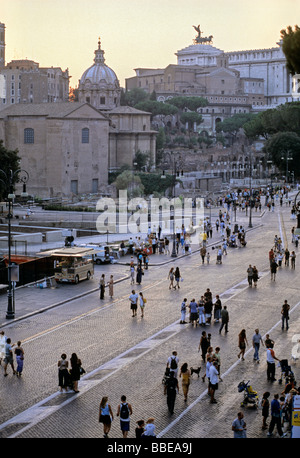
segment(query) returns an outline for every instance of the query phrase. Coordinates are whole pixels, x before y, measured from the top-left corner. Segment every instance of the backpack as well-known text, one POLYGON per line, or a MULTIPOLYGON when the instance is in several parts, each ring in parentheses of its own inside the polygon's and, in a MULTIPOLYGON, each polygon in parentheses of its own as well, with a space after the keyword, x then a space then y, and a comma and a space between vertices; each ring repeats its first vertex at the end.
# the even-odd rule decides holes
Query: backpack
POLYGON ((128 419, 129 417, 129 410, 127 402, 126 404, 121 404, 120 413, 120 418, 123 419, 128 419))
POLYGON ((178 368, 177 367, 176 357, 172 358, 171 357, 171 361, 170 368, 174 370, 178 368))

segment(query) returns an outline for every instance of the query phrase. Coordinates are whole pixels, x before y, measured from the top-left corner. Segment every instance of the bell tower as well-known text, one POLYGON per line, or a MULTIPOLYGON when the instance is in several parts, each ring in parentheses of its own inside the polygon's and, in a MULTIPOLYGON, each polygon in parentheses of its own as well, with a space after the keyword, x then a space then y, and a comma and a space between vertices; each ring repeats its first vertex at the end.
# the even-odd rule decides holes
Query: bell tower
POLYGON ((4 68, 5 66, 5 24, 1 23, 0 24, 0 69, 4 68))

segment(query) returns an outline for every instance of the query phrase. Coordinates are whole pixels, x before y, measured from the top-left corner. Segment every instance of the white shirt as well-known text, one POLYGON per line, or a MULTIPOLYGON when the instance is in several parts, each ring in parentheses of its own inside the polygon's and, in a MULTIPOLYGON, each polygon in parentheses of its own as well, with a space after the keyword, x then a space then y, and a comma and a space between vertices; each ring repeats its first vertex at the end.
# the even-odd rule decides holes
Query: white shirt
POLYGON ((129 298, 132 304, 137 304, 138 296, 137 294, 131 294, 129 298))
POLYGON ((210 383, 214 385, 215 384, 217 384, 219 379, 218 376, 218 371, 216 367, 212 364, 209 370, 209 375, 210 383))
POLYGON ((275 361, 272 354, 271 349, 267 349, 267 362, 272 363, 276 362, 275 361))

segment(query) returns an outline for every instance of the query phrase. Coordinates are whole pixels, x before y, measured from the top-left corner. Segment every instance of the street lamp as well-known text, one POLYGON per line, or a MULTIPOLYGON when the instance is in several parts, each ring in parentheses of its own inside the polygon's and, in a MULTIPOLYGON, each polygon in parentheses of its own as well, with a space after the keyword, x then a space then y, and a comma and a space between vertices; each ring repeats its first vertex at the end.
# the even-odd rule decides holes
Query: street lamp
POLYGON ((285 157, 281 157, 282 160, 286 159, 286 180, 286 184, 288 184, 288 172, 289 174, 288 167, 288 161, 292 161, 293 159, 293 157, 288 157, 288 152, 286 152, 286 158, 285 157))
POLYGON ((248 227, 251 228, 253 227, 252 222, 252 151, 251 149, 250 156, 250 171, 249 175, 250 179, 250 191, 249 202, 250 206, 249 213, 249 222, 248 227))
POLYGON ((12 209, 13 201, 15 197, 14 190, 13 186, 14 186, 15 177, 21 174, 17 181, 21 182, 23 186, 21 197, 27 197, 26 187, 26 183, 29 178, 29 174, 24 170, 17 170, 14 172, 10 169, 8 174, 4 171, 0 169, 1 174, 5 178, 0 178, 0 180, 5 186, 7 194, 8 208, 8 216, 7 214, 8 222, 8 302, 6 318, 8 319, 12 319, 15 317, 15 313, 13 301, 12 286, 12 274, 11 251, 11 229, 12 209))
MULTIPOLYGON (((173 175, 173 198, 174 202, 173 211, 173 247, 171 257, 177 257, 176 245, 175 236, 175 192, 176 180, 179 176, 179 171, 177 171, 177 166, 174 158, 173 169, 172 171, 173 175)), ((161 177, 161 178, 165 179, 166 177, 164 170, 161 177)), ((181 171, 181 175, 183 175, 183 171, 181 171)))

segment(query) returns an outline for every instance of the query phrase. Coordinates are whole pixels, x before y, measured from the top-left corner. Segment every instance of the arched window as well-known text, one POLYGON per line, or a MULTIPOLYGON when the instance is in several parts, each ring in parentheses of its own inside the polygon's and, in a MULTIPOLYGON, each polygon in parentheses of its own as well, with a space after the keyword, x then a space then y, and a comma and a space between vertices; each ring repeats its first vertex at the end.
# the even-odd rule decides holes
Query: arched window
POLYGON ((82 131, 82 143, 89 143, 89 129, 87 128, 83 128, 82 131))
POLYGON ((30 128, 25 128, 24 131, 24 143, 27 144, 33 144, 34 142, 34 129, 30 128))

